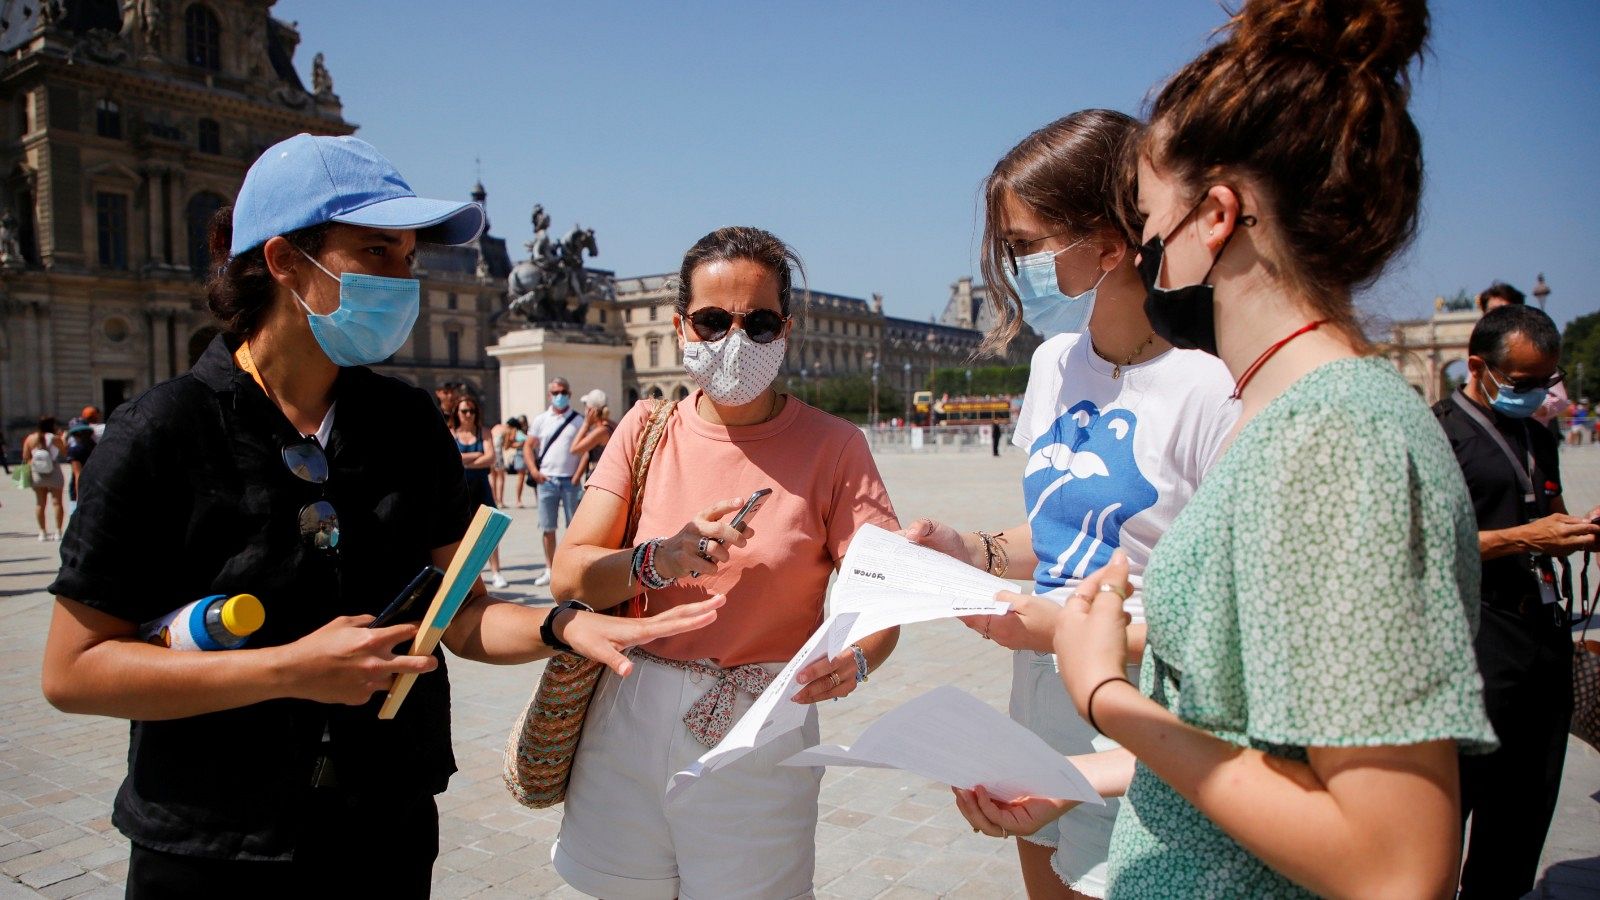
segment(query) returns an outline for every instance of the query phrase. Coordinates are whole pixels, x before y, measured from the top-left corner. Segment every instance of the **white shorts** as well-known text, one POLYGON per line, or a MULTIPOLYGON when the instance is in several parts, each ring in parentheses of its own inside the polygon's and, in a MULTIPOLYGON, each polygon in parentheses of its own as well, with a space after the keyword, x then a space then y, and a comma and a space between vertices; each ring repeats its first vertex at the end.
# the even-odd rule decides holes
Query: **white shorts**
MULTIPOLYGON (((635 670, 624 680, 606 671, 596 689, 572 771, 559 836, 550 854, 556 870, 573 889, 609 900, 721 900, 725 898, 802 898, 812 896, 821 769, 777 767, 776 763, 818 742, 817 715, 811 710, 805 725, 693 784, 668 805, 663 795, 669 778, 707 751, 681 722, 684 712, 715 683, 712 679, 635 657, 635 670)), ((735 722, 756 699, 741 691, 736 694, 735 722)), ((765 666, 776 674, 782 663, 765 666)))
MULTIPOLYGON (((1078 755, 1118 748, 1119 744, 1095 730, 1078 715, 1062 682, 1054 655, 1021 649, 1014 652, 1010 713, 1013 719, 1044 739, 1054 749, 1064 755, 1078 755)), ((1107 860, 1112 831, 1120 800, 1108 797, 1105 806, 1080 805, 1033 835, 1019 838, 1038 845, 1056 848, 1050 860, 1056 875, 1071 889, 1097 898, 1106 896, 1107 860)), ((1138 666, 1128 667, 1128 678, 1137 685, 1138 666)))

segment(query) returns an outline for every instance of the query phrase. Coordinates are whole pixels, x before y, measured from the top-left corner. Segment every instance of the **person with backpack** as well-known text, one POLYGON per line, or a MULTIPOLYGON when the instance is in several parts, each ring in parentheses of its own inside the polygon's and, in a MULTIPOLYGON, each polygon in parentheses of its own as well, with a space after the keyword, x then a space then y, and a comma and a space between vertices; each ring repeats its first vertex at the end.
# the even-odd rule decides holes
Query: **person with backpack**
POLYGON ((584 416, 571 409, 571 390, 566 378, 554 377, 549 384, 550 406, 531 421, 523 448, 527 482, 535 485, 546 568, 535 580, 535 586, 548 586, 551 579, 559 512, 563 509, 569 527, 581 496, 581 487, 575 477, 582 455, 571 450, 584 416))
POLYGON ((104 428, 99 410, 91 405, 83 408, 80 416, 70 421, 66 436, 66 454, 71 463, 72 476, 68 498, 74 502, 79 500, 78 488, 84 466, 92 453, 98 439, 104 428))
POLYGON ((57 420, 52 416, 45 416, 38 421, 37 429, 25 439, 22 452, 24 463, 30 467, 31 482, 36 498, 36 520, 39 528, 38 541, 60 540, 65 518, 63 499, 65 479, 61 464, 66 452, 65 444, 57 431, 57 420), (55 511, 55 534, 48 534, 46 526, 46 502, 53 498, 55 511))

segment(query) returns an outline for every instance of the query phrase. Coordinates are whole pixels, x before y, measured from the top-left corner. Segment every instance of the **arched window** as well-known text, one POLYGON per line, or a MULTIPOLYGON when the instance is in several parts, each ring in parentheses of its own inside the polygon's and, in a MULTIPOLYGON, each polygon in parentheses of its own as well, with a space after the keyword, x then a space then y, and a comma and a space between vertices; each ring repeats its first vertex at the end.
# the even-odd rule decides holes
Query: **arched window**
POLYGON ((676 389, 675 396, 677 400, 682 400, 688 397, 689 393, 687 387, 681 385, 676 389))
POLYGON ((202 4, 194 3, 187 8, 184 15, 186 60, 190 65, 214 72, 221 71, 221 29, 217 17, 202 4))
POLYGON ((186 217, 190 268, 193 274, 202 279, 206 276, 211 262, 207 238, 209 222, 214 214, 227 203, 226 199, 214 193, 208 192, 196 193, 187 203, 186 217))
POLYGON ((203 118, 198 121, 197 134, 197 147, 200 152, 210 154, 218 154, 222 153, 220 124, 215 119, 203 118))

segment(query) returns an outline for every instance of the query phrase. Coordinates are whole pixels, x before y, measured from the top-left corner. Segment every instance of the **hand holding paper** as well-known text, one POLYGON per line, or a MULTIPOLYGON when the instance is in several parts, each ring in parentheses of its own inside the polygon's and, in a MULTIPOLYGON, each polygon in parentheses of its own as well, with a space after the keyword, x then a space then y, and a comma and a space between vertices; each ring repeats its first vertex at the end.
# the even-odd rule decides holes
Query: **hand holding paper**
POLYGON ((1024 797, 1046 797, 1103 805, 1104 801, 1077 768, 1033 733, 975 697, 953 686, 941 686, 892 710, 867 728, 852 746, 820 745, 801 752, 781 763, 787 766, 845 765, 900 769, 967 790, 982 785, 989 795, 1009 802, 1024 797))
POLYGON ((933 549, 915 544, 904 536, 869 524, 863 526, 852 539, 829 597, 834 614, 859 613, 854 626, 837 646, 829 646, 830 657, 839 655, 850 643, 892 626, 965 615, 998 615, 1007 612, 1010 604, 994 600, 998 591, 1014 591, 1017 585, 966 564, 933 549))

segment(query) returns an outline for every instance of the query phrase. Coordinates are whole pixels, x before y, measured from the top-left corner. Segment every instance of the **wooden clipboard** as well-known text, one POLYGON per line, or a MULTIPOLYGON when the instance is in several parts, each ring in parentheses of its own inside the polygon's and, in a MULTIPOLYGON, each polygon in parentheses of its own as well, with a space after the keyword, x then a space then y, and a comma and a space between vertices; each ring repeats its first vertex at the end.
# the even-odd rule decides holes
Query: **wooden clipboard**
MULTIPOLYGON (((449 565, 439 588, 422 620, 422 624, 412 644, 409 655, 429 655, 433 653, 444 633, 467 597, 479 574, 509 527, 512 517, 501 511, 483 504, 479 508, 449 565)), ((396 674, 378 715, 379 719, 393 719, 418 676, 414 673, 396 674)))

